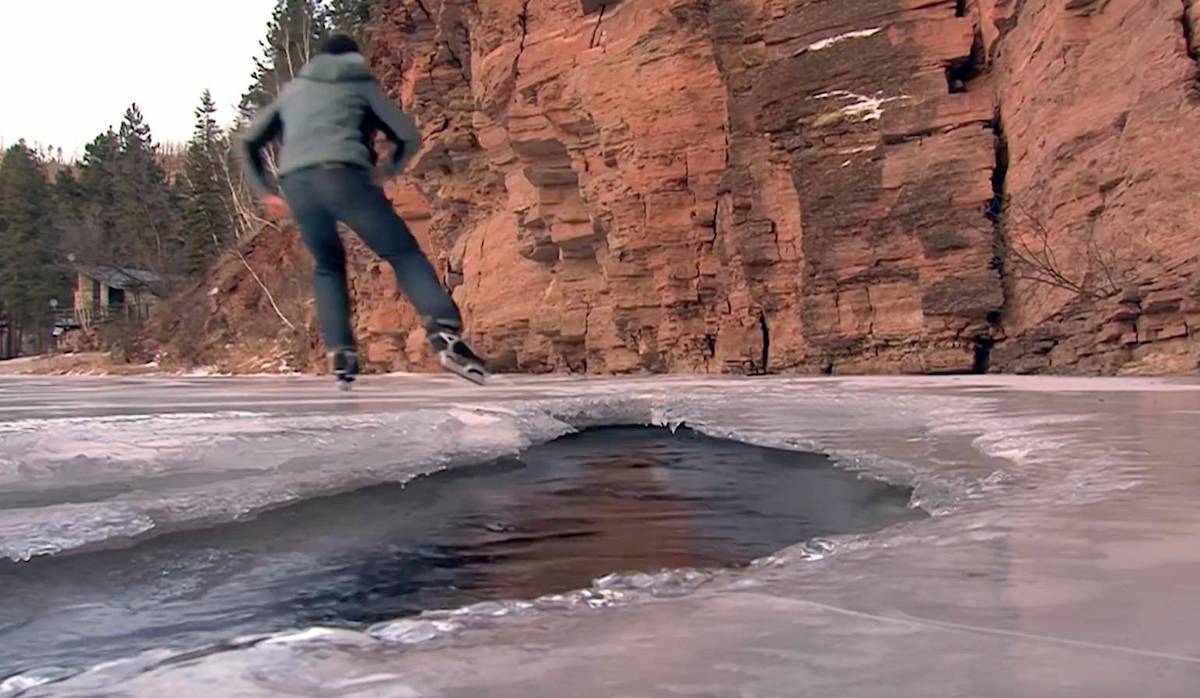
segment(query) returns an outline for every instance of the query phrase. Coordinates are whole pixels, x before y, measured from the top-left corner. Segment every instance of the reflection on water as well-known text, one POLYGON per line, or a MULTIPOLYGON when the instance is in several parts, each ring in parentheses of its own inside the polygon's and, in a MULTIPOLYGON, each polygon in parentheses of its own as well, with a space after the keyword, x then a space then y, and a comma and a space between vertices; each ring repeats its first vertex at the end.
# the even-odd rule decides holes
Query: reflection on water
POLYGON ((131 548, 0 566, 0 676, 50 665, 77 667, 158 647, 192 647, 240 635, 314 624, 356 625, 491 599, 529 598, 586 586, 595 578, 616 571, 739 565, 813 536, 872 530, 918 515, 907 508, 908 492, 833 469, 823 456, 766 449, 665 430, 622 428, 591 431, 531 449, 519 458, 441 473, 400 486, 383 486, 300 503, 250 521, 153 539, 131 548))

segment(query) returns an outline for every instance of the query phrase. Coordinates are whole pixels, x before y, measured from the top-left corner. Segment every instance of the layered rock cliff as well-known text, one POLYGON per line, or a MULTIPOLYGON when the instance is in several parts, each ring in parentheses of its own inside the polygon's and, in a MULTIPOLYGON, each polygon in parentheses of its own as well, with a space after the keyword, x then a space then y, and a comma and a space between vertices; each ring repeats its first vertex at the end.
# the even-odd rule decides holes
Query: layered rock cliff
MULTIPOLYGON (((417 118, 427 142, 407 177, 392 183, 390 194, 452 286, 478 344, 504 367, 523 371, 878 372, 1195 370, 1200 311, 1199 90, 1190 28, 1200 19, 1200 2, 1162 0, 380 0, 370 38, 373 67, 387 88, 417 118)), ((225 344, 261 345, 252 364, 311 361, 318 353, 301 276, 306 262, 291 237, 258 240, 248 259, 270 271, 253 281, 241 263, 216 271, 207 306, 190 305, 210 329, 188 344, 205 361, 228 364, 225 344), (263 287, 295 300, 295 308, 277 313, 263 287), (299 329, 280 331, 280 314, 299 329)), ((390 271, 364 253, 353 255, 357 323, 368 363, 385 370, 429 367, 413 312, 394 293, 390 271)))

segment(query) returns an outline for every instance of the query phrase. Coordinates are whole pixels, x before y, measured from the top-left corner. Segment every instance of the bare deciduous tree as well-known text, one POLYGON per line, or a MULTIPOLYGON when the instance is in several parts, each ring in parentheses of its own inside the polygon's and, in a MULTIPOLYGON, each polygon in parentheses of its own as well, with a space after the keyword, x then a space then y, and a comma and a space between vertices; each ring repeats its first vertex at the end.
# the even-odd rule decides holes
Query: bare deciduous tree
POLYGON ((1135 281, 1138 266, 1147 256, 1141 246, 1130 239, 1127 245, 1105 247, 1097 242, 1094 231, 1089 230, 1081 242, 1084 260, 1078 269, 1071 269, 1062 261, 1061 238, 1057 238, 1041 217, 1023 205, 1010 202, 1006 207, 1004 226, 1007 233, 1003 240, 997 242, 995 252, 1007 275, 1013 278, 1069 292, 1079 299, 1096 300, 1112 296, 1135 281))

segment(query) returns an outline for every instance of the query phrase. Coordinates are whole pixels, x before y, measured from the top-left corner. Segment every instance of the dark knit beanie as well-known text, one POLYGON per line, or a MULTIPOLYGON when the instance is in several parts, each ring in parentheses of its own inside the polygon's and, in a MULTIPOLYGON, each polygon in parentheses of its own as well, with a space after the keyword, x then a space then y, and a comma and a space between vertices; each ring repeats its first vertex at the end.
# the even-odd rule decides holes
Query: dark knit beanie
POLYGON ((356 41, 351 37, 344 33, 334 33, 320 42, 318 49, 318 54, 323 54, 338 55, 350 53, 359 53, 360 49, 356 41))

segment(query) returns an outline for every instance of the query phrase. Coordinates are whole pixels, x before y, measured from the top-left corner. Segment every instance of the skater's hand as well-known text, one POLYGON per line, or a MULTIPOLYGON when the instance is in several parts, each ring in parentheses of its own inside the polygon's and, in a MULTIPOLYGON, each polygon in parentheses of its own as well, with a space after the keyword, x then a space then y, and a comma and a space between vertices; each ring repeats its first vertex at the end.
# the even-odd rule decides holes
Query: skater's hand
POLYGON ((281 196, 275 195, 268 195, 263 198, 264 207, 269 217, 275 220, 283 220, 289 218, 291 214, 289 206, 281 196))

